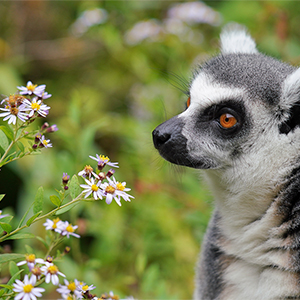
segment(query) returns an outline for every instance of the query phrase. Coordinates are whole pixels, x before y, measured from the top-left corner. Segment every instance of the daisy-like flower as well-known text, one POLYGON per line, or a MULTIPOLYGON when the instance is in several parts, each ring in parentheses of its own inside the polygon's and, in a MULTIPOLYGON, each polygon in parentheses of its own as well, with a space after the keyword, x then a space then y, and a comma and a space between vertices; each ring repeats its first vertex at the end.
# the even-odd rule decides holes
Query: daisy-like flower
POLYGON ((69 299, 68 297, 72 297, 70 299, 82 299, 83 297, 81 291, 78 290, 77 287, 76 283, 71 281, 69 282, 68 280, 64 279, 64 285, 61 285, 60 283, 58 290, 57 288, 57 292, 61 294, 61 296, 65 299, 69 299))
POLYGON ((58 218, 52 220, 48 219, 46 221, 43 225, 44 225, 46 230, 54 230, 56 232, 60 233, 61 231, 61 227, 63 222, 58 218))
POLYGON ((28 81, 26 87, 23 86, 17 87, 20 91, 20 94, 23 95, 30 95, 34 94, 40 97, 42 97, 43 94, 45 89, 46 85, 35 85, 30 81, 28 81))
POLYGON ((2 216, 2 210, 0 210, 0 219, 4 218, 8 216, 10 215, 8 214, 3 214, 2 216))
POLYGON ((95 200, 100 199, 102 199, 103 195, 104 197, 105 195, 101 189, 100 186, 101 182, 100 181, 96 183, 94 178, 92 178, 89 180, 85 179, 86 184, 79 185, 84 189, 83 193, 87 194, 85 196, 86 199, 89 195, 93 194, 93 196, 95 200))
POLYGON ((23 122, 25 122, 28 118, 27 109, 25 104, 21 104, 19 107, 15 106, 6 105, 6 107, 4 108, 0 108, 0 110, 5 111, 2 113, 0 113, 0 117, 4 117, 3 121, 4 121, 8 120, 8 124, 12 124, 11 123, 15 125, 16 123, 17 118, 18 118, 23 122))
POLYGON ((57 266, 52 263, 50 263, 46 261, 44 266, 41 267, 42 274, 45 275, 45 282, 48 283, 52 282, 53 285, 58 285, 59 283, 59 279, 58 275, 65 277, 66 277, 64 274, 60 272, 57 266))
POLYGON ((77 287, 80 292, 81 290, 81 294, 82 292, 83 294, 88 292, 96 288, 94 285, 91 285, 89 286, 83 283, 77 286, 77 287))
POLYGON ((73 232, 79 227, 76 225, 74 226, 67 221, 64 221, 66 222, 62 222, 64 223, 60 225, 60 230, 61 230, 60 234, 63 236, 67 236, 68 239, 70 236, 71 235, 75 237, 80 238, 80 235, 79 235, 73 232))
POLYGON ((88 156, 92 159, 97 161, 98 165, 98 169, 101 170, 106 166, 104 165, 109 165, 109 166, 117 168, 119 167, 117 162, 114 163, 110 162, 110 160, 107 156, 101 155, 96 154, 96 157, 90 156, 88 156))
POLYGON ((48 92, 43 92, 41 96, 38 96, 43 100, 44 100, 49 98, 53 95, 48 93, 48 92))
POLYGON ((17 266, 21 266, 27 264, 28 267, 30 271, 34 268, 35 264, 38 263, 44 264, 46 262, 43 259, 37 258, 37 260, 35 254, 26 254, 25 256, 25 260, 23 261, 19 261, 21 262, 17 263, 17 266))
POLYGON ((106 203, 108 204, 112 203, 113 198, 120 207, 121 205, 121 198, 122 198, 126 201, 130 201, 130 198, 135 198, 125 192, 131 190, 127 188, 126 189, 126 184, 125 182, 121 183, 117 182, 113 177, 114 181, 107 177, 108 183, 106 182, 100 185, 101 189, 105 192, 106 199, 106 203))
POLYGON ((27 273, 24 277, 24 281, 23 282, 17 279, 13 285, 14 287, 13 291, 17 293, 19 293, 15 296, 14 300, 21 300, 19 299, 26 300, 36 300, 38 296, 39 297, 43 297, 41 293, 45 291, 45 289, 44 288, 34 287, 34 286, 36 282, 36 278, 32 276, 29 280, 27 273))
POLYGON ((86 165, 83 170, 78 173, 78 176, 87 177, 91 178, 92 174, 95 178, 98 178, 98 175, 94 172, 93 168, 89 165, 86 165))
POLYGON ((26 109, 29 110, 29 117, 32 117, 34 114, 36 112, 43 117, 46 117, 49 112, 50 107, 43 103, 42 104, 42 100, 38 100, 37 96, 30 101, 27 99, 25 99, 23 103, 26 105, 26 109))
POLYGON ((47 147, 52 147, 52 143, 50 143, 50 139, 46 140, 44 135, 43 134, 40 138, 40 142, 39 146, 42 147, 49 148, 47 147))
POLYGON ((42 274, 41 268, 38 266, 36 265, 29 271, 33 274, 30 276, 33 276, 37 279, 35 280, 39 280, 42 274))

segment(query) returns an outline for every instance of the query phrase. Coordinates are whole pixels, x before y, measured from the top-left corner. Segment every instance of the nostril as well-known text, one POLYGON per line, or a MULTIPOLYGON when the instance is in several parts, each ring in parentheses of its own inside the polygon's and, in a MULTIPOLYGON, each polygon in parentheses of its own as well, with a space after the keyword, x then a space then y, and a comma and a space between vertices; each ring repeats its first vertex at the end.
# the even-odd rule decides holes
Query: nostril
POLYGON ((153 136, 153 142, 156 149, 158 149, 159 148, 169 140, 171 136, 171 134, 164 132, 165 133, 161 133, 159 130, 155 129, 152 134, 153 136))

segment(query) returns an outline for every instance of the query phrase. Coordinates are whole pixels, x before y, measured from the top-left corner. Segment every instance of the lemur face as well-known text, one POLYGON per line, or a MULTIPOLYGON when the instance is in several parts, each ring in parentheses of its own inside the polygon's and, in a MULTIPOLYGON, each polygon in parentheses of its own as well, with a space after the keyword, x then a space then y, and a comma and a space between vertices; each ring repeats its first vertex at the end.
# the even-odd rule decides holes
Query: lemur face
POLYGON ((213 58, 196 71, 190 87, 187 109, 182 113, 159 125, 153 132, 153 141, 161 156, 172 163, 200 169, 222 169, 234 166, 237 160, 254 157, 258 151, 264 152, 281 147, 283 152, 286 141, 282 141, 282 135, 286 136, 298 126, 300 117, 297 121, 294 111, 298 109, 294 102, 300 101, 299 88, 295 89, 295 83, 300 77, 295 68, 258 52, 252 39, 242 28, 236 28, 228 32, 224 32, 221 36, 221 54, 213 58))

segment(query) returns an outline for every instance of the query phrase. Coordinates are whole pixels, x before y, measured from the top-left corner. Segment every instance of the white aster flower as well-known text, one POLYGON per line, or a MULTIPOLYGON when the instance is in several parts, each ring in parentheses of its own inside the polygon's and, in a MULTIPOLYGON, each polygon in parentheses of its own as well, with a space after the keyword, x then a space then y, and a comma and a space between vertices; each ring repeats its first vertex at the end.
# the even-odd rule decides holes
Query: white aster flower
POLYGON ((57 266, 52 263, 50 263, 46 261, 44 266, 41 267, 41 272, 42 270, 43 275, 45 275, 45 282, 48 283, 52 282, 53 285, 58 285, 59 283, 59 279, 58 275, 65 277, 67 277, 62 273, 60 272, 57 266))
POLYGON ((78 176, 87 177, 91 178, 92 174, 95 178, 98 178, 98 175, 94 172, 92 167, 90 165, 86 165, 83 170, 78 173, 78 176))
POLYGON ((34 268, 35 264, 38 263, 44 264, 46 262, 42 259, 38 258, 36 260, 35 254, 28 254, 26 255, 25 256, 25 260, 23 261, 19 261, 21 262, 17 263, 17 266, 21 266, 27 264, 28 267, 30 271, 34 268))
POLYGON ((30 81, 28 81, 26 87, 23 86, 17 87, 20 91, 20 94, 23 95, 30 95, 34 94, 40 97, 42 97, 43 94, 45 89, 46 85, 35 85, 30 81))
POLYGON ((46 222, 42 225, 44 225, 46 230, 54 230, 56 232, 60 233, 61 231, 61 227, 63 222, 58 218, 51 220, 50 219, 46 219, 46 222))
POLYGON ((38 296, 39 297, 43 297, 41 293, 45 291, 45 289, 44 288, 34 287, 34 286, 36 282, 36 278, 32 276, 29 280, 27 273, 24 277, 24 281, 23 282, 17 279, 13 285, 14 287, 13 291, 17 293, 19 293, 15 296, 14 300, 21 300, 19 299, 26 300, 36 300, 38 296))
POLYGON ((73 232, 79 227, 76 225, 74 226, 67 221, 63 222, 62 223, 60 226, 60 230, 61 230, 60 234, 63 236, 67 236, 68 239, 70 236, 71 235, 75 237, 80 238, 80 235, 79 235, 73 232))
POLYGON ((36 112, 43 117, 46 117, 49 111, 50 107, 43 103, 42 104, 42 100, 38 100, 37 96, 30 101, 28 99, 24 99, 24 102, 23 102, 26 106, 27 110, 29 110, 29 117, 32 117, 34 114, 36 112))
POLYGON ((86 193, 85 197, 86 199, 89 195, 93 194, 93 196, 95 200, 100 199, 105 195, 101 189, 100 190, 100 186, 101 182, 100 181, 96 183, 94 178, 92 178, 89 180, 85 179, 85 182, 88 184, 83 184, 79 186, 86 190, 84 190, 83 193, 86 193))
POLYGON ((25 105, 23 104, 22 103, 19 107, 15 106, 6 105, 6 107, 4 108, 0 108, 0 110, 5 111, 2 113, 0 113, 0 117, 4 117, 3 121, 4 121, 8 120, 8 124, 12 124, 11 123, 15 125, 16 123, 17 118, 18 118, 23 122, 25 122, 28 118, 27 109, 25 105))
POLYGON ((52 143, 50 143, 50 139, 46 140, 44 135, 43 134, 40 138, 40 145, 38 145, 46 148, 51 147, 52 147, 52 143))
POLYGON ((113 198, 120 207, 121 205, 121 198, 122 198, 126 201, 130 201, 130 198, 135 198, 125 192, 131 190, 127 188, 126 189, 126 184, 125 182, 121 183, 117 182, 113 176, 113 180, 107 177, 108 183, 106 182, 100 185, 101 189, 104 191, 106 198, 106 203, 108 204, 112 203, 113 198))
POLYGON ((114 163, 110 162, 110 160, 107 156, 101 155, 96 154, 96 157, 90 156, 88 156, 92 159, 97 161, 98 165, 98 169, 101 170, 103 169, 105 165, 107 165, 113 167, 118 168, 118 163, 116 162, 114 163))
POLYGON ((0 210, 0 219, 4 218, 8 216, 10 215, 8 214, 3 214, 2 216, 2 210, 0 210))
POLYGON ((57 288, 57 292, 61 294, 61 296, 65 299, 82 299, 83 297, 81 291, 80 292, 77 288, 77 284, 74 282, 69 282, 68 280, 64 279, 64 284, 66 285, 61 285, 60 283, 58 290, 57 288), (72 298, 69 298, 70 297, 72 298))

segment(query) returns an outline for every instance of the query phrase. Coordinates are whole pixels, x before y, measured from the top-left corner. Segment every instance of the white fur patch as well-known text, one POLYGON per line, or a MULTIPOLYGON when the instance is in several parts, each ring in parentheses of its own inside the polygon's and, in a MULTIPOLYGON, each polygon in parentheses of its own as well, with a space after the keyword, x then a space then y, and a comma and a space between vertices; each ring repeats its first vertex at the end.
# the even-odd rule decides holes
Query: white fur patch
POLYGON ((253 54, 258 53, 255 42, 247 32, 245 28, 239 25, 235 24, 228 24, 224 29, 221 34, 220 38, 221 46, 221 50, 223 54, 236 53, 244 53, 253 54))

